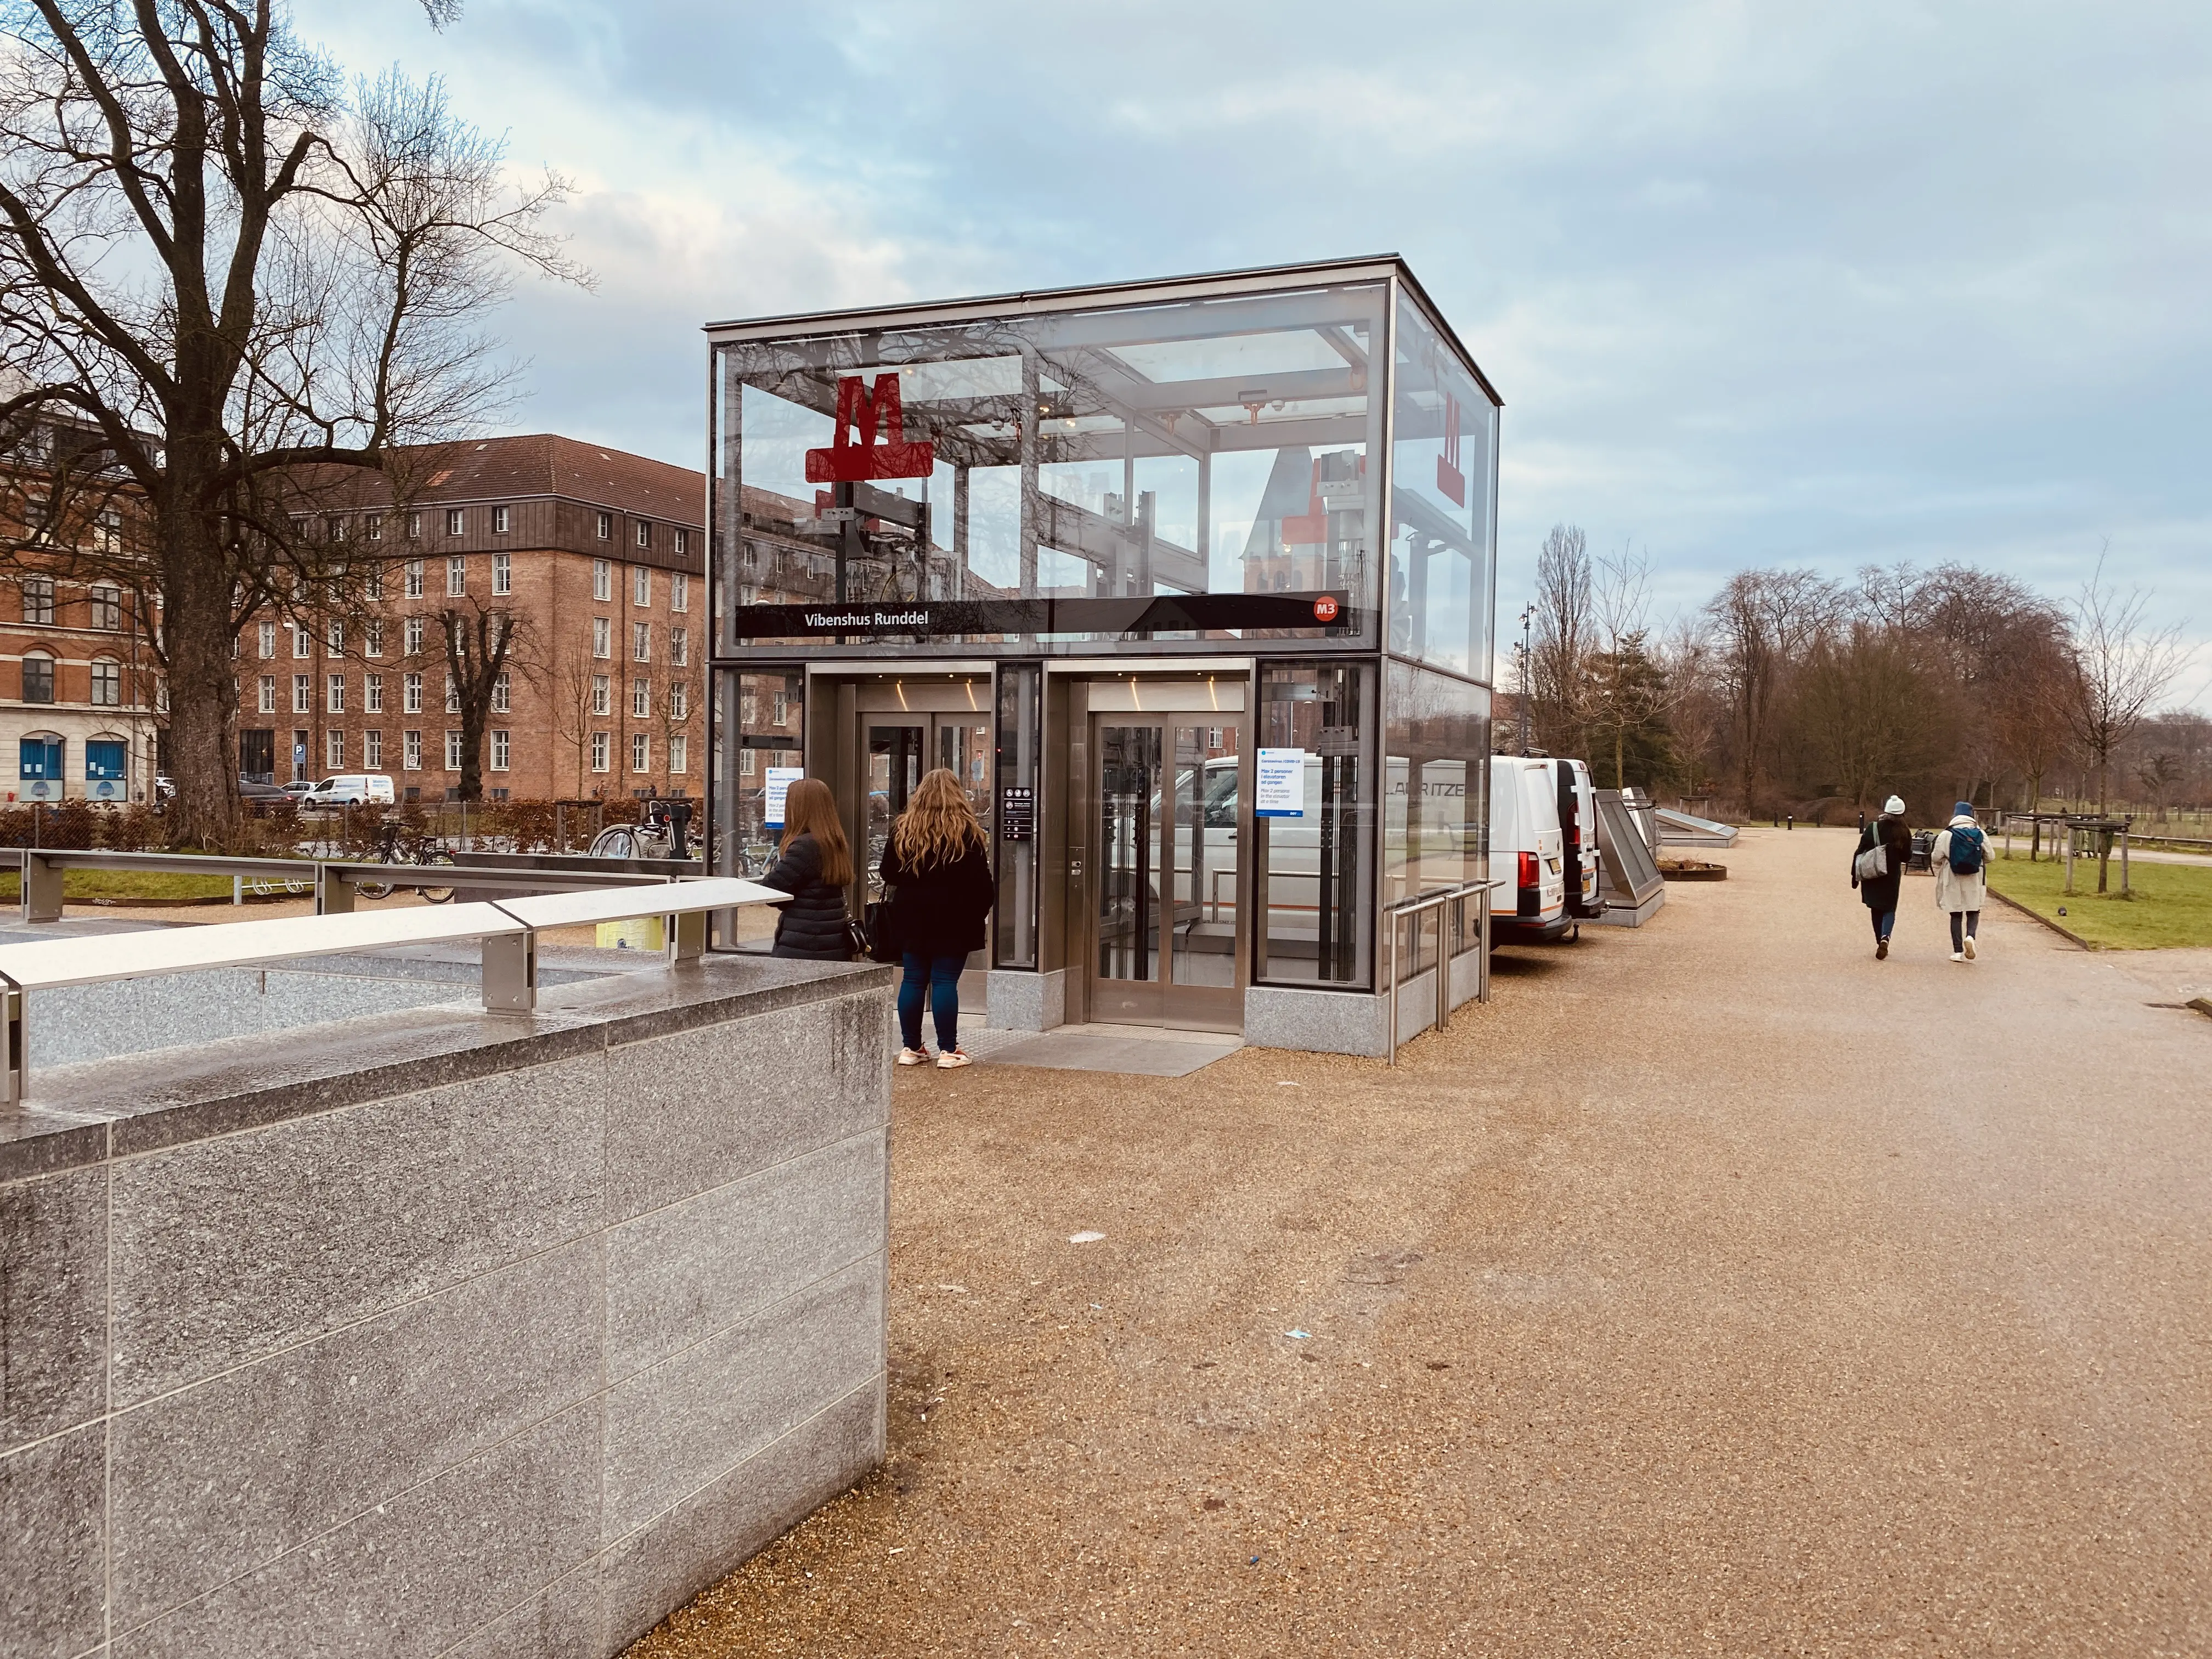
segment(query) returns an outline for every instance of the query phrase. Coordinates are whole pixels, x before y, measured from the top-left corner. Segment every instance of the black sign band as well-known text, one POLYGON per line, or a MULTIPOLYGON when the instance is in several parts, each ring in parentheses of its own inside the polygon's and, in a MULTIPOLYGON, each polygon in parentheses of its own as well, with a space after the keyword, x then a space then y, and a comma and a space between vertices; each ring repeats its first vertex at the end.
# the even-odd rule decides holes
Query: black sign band
POLYGON ((1175 594, 1150 597, 908 601, 877 604, 752 605, 733 609, 731 631, 738 639, 880 638, 975 635, 1149 635, 1164 633, 1238 630, 1289 630, 1333 637, 1357 636, 1370 614, 1356 610, 1341 592, 1257 594, 1175 594))

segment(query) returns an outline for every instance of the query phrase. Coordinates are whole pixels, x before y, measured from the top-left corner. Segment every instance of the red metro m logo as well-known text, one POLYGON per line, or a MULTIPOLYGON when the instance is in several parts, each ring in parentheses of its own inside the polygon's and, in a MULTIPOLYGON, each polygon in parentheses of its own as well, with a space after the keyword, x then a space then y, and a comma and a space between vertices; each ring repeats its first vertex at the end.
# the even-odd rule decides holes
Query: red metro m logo
POLYGON ((904 439, 899 375, 894 372, 877 374, 872 395, 857 374, 839 379, 836 424, 831 447, 805 452, 805 480, 814 483, 842 483, 878 479, 928 477, 933 470, 933 445, 928 441, 911 442, 904 439))

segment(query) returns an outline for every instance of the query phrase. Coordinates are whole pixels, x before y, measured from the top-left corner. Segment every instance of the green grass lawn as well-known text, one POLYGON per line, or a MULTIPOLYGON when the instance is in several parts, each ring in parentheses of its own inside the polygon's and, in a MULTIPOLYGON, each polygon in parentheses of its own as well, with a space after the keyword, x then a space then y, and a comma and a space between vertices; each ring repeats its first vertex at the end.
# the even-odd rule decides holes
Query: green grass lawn
MULTIPOLYGON (((64 901, 105 898, 125 900, 137 898, 230 897, 233 885, 229 877, 161 872, 69 869, 64 871, 64 901)), ((0 903, 18 904, 21 901, 20 876, 12 871, 0 877, 0 903)), ((313 878, 313 866, 302 864, 302 879, 312 884, 313 878)))
POLYGON ((2063 866, 2057 862, 1994 859, 1989 867, 1990 885, 2007 897, 2055 921, 2095 946, 2117 949, 2147 949, 2183 946, 2212 946, 2212 867, 2134 862, 2130 868, 2133 898, 2119 896, 2119 860, 2115 854, 2110 868, 2111 894, 2101 897, 2094 892, 2098 869, 2094 860, 2076 860, 2075 895, 2063 895, 2063 866))

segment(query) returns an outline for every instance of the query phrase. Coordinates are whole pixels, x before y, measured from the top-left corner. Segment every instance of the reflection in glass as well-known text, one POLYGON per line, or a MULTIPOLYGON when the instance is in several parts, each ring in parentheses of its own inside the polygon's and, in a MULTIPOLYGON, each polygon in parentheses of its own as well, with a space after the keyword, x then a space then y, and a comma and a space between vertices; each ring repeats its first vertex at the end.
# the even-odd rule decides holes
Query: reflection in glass
POLYGON ((1099 732, 1098 790, 1100 817, 1097 927, 1098 976, 1103 979, 1147 981, 1157 979, 1158 882, 1155 864, 1155 810, 1158 797, 1162 762, 1161 728, 1156 726, 1103 726, 1099 732))
POLYGON ((1400 295, 1393 374, 1392 515, 1388 648, 1395 653, 1416 657, 1481 681, 1490 681, 1497 410, 1489 395, 1409 297, 1400 295))
MULTIPOLYGON (((720 752, 712 757, 717 872, 749 878, 764 874, 774 862, 778 833, 764 824, 768 769, 803 765, 805 676, 798 672, 740 672, 722 670, 714 676, 717 728, 723 737, 720 752)), ((729 913, 735 936, 722 942, 726 947, 767 950, 777 916, 774 907, 751 906, 729 913)))
POLYGON ((1255 901, 1266 922, 1258 969, 1261 979, 1279 983, 1365 984, 1372 974, 1365 900, 1373 883, 1372 787, 1362 773, 1363 738, 1373 702, 1373 669, 1364 664, 1263 665, 1257 746, 1304 750, 1303 796, 1297 817, 1255 819, 1259 851, 1255 901))
POLYGON ((1234 726, 1174 726, 1170 732, 1175 757, 1170 855, 1174 880, 1170 981, 1176 985, 1233 988, 1237 979, 1239 732, 1234 726))
POLYGON ((865 857, 862 872, 868 902, 881 901, 883 884, 878 872, 892 823, 904 810, 923 773, 927 744, 927 726, 918 723, 869 724, 867 730, 865 857))
MULTIPOLYGON (((1486 870, 1490 692, 1483 687, 1395 659, 1389 663, 1385 705, 1382 867, 1384 905, 1480 878, 1486 870)), ((1467 910, 1455 904, 1451 916, 1422 922, 1420 935, 1401 941, 1401 965, 1407 975, 1435 958, 1437 928, 1447 929, 1455 948, 1465 948, 1467 910)))

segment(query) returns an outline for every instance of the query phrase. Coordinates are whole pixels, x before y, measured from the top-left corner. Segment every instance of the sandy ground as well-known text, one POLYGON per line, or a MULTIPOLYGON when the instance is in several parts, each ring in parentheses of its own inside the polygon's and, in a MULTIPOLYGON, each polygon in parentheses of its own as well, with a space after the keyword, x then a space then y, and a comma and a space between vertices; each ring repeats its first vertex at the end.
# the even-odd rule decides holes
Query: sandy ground
POLYGON ((1069 1654, 2172 1655, 2212 1651, 2212 1295, 2211 1019, 2167 1006, 2174 983, 2212 977, 2212 952, 2185 964, 2084 953, 2009 911, 1987 915, 1980 963, 1951 964, 1925 879, 1909 883, 1895 956, 1876 964, 1863 913, 1842 879, 1847 831, 1747 832, 1725 884, 1677 886, 1651 927, 1502 955, 1497 1001, 1412 1045, 1400 1066, 1248 1049, 1182 1080, 1006 1069, 898 1074, 896 1103, 889 1462, 637 1646, 635 1656, 1069 1654))

